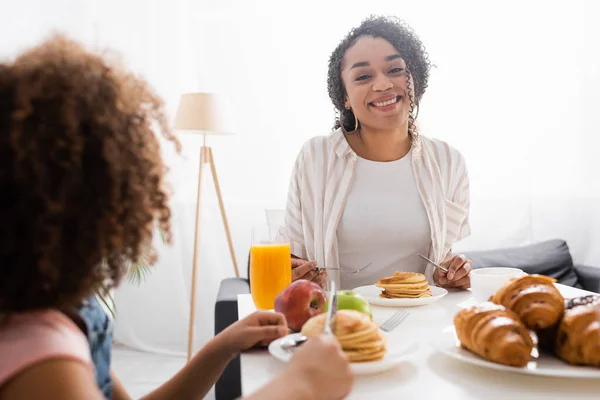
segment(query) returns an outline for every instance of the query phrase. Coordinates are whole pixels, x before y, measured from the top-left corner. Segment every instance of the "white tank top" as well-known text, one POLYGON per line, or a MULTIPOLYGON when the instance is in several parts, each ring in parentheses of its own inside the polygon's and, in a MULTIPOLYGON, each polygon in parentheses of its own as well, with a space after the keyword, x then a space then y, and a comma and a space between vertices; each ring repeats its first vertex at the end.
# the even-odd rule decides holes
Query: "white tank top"
POLYGON ((340 266, 343 271, 352 271, 372 262, 370 267, 357 274, 340 273, 342 289, 352 289, 359 286, 375 284, 380 278, 393 274, 396 270, 424 273, 427 265, 417 254, 427 255, 431 241, 431 233, 427 213, 418 192, 411 162, 412 150, 401 159, 390 162, 377 162, 358 158, 354 177, 338 227, 337 232, 340 266))

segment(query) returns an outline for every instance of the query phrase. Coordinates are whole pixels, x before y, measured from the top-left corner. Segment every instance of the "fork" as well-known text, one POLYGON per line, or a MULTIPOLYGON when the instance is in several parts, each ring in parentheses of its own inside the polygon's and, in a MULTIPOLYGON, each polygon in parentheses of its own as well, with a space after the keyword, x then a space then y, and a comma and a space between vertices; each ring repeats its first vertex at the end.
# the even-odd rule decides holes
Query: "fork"
POLYGON ((448 269, 436 263, 424 256, 420 254, 419 253, 419 257, 420 257, 428 262, 437 268, 438 268, 442 271, 446 273, 448 273, 448 269))
POLYGON ((393 314, 390 318, 385 321, 380 325, 380 329, 388 333, 394 330, 409 314, 409 312, 404 310, 400 310, 393 314))
POLYGON ((365 269, 369 267, 373 263, 368 263, 368 264, 364 266, 359 269, 354 271, 350 271, 342 270, 341 268, 325 267, 317 267, 317 272, 319 272, 325 270, 338 270, 345 273, 353 274, 361 272, 365 269))

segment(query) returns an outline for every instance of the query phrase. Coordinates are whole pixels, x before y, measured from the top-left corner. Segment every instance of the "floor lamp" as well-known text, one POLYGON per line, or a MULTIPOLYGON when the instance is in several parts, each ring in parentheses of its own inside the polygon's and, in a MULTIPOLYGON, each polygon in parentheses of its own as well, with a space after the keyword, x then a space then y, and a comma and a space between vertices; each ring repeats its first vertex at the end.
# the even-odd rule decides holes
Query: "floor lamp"
POLYGON ((197 195, 194 244, 191 292, 188 340, 188 362, 192 356, 196 297, 196 285, 199 254, 198 246, 200 231, 200 215, 202 192, 203 172, 205 165, 210 166, 223 222, 236 277, 240 277, 225 210, 215 167, 212 149, 206 145, 206 136, 232 134, 225 126, 227 122, 223 115, 225 109, 219 98, 213 94, 207 93, 188 93, 182 95, 180 101, 175 120, 174 129, 202 135, 202 145, 200 152, 199 173, 197 195))

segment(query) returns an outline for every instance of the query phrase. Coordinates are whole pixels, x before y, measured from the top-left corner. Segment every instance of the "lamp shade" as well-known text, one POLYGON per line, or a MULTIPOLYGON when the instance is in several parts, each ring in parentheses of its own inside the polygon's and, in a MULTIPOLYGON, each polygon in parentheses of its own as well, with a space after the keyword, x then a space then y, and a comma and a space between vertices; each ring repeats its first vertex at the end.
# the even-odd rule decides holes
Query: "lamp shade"
POLYGON ((224 98, 212 93, 186 93, 181 96, 173 128, 179 130, 205 134, 233 134, 234 132, 232 119, 228 115, 231 109, 226 102, 224 98))

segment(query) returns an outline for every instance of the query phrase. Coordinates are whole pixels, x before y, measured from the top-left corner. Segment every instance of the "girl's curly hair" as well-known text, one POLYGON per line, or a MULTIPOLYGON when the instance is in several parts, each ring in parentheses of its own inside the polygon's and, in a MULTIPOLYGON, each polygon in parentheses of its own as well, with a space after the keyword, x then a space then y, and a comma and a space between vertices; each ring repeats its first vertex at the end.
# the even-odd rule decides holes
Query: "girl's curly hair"
POLYGON ((346 91, 342 76, 343 61, 347 50, 355 44, 358 39, 364 36, 369 36, 385 39, 397 49, 406 63, 406 76, 410 102, 409 133, 414 134, 416 117, 415 112, 428 85, 429 73, 432 66, 424 46, 421 41, 411 28, 403 21, 395 17, 370 16, 357 27, 353 28, 337 46, 330 56, 328 68, 328 92, 331 100, 336 110, 336 116, 333 129, 341 128, 346 132, 354 131, 356 122, 354 115, 351 111, 345 109, 346 91), (410 75, 412 75, 414 86, 414 97, 410 89, 410 75))
POLYGON ((89 52, 77 43, 58 35, 27 51, 11 63, 0 64, 0 314, 46 308, 70 309, 99 289, 115 287, 131 262, 135 262, 149 248, 155 260, 151 242, 154 227, 158 224, 170 242, 170 212, 167 193, 163 187, 164 164, 153 128, 157 127, 165 137, 179 145, 169 129, 162 102, 145 81, 89 52))

